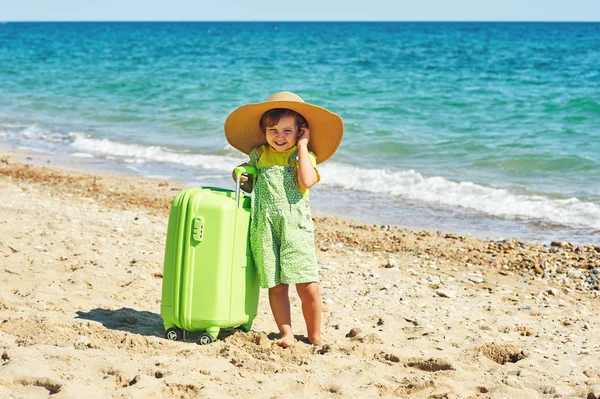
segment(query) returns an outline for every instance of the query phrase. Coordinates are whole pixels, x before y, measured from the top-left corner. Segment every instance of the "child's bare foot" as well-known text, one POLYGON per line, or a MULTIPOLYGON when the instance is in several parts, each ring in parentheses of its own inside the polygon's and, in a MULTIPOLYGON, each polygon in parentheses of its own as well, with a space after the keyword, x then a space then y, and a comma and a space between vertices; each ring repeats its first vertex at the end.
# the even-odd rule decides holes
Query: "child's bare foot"
POLYGON ((308 339, 311 344, 315 346, 323 346, 324 342, 321 338, 320 335, 319 336, 313 337, 309 337, 309 339, 308 339))
POLYGON ((277 345, 283 348, 287 348, 293 345, 295 339, 293 335, 284 335, 278 340, 276 342, 277 345))

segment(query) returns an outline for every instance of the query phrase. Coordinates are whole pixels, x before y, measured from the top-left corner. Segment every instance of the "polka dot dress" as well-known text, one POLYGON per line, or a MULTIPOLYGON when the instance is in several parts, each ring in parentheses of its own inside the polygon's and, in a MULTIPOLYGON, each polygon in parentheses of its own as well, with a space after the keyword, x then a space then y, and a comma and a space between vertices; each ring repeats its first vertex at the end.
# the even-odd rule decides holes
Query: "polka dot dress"
MULTIPOLYGON (((318 281, 318 275, 314 243, 314 230, 308 198, 303 195, 299 188, 296 175, 297 150, 290 157, 290 166, 271 166, 258 169, 258 177, 253 188, 252 214, 250 228, 250 241, 253 258, 258 271, 261 287, 270 288, 279 284, 294 284, 318 281)), ((258 165, 256 148, 250 155, 251 163, 258 165)))

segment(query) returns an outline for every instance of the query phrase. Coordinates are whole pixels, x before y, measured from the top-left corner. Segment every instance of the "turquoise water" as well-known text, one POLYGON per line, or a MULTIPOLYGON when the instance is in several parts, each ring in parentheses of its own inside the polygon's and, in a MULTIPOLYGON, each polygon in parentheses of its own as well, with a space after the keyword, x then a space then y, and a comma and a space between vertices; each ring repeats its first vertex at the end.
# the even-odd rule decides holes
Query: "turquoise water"
POLYGON ((600 23, 238 23, 0 23, 0 142, 6 148, 48 154, 82 166, 103 163, 114 170, 199 184, 230 186, 230 168, 245 158, 226 144, 221 126, 229 113, 242 104, 262 101, 275 91, 290 90, 343 116, 346 132, 340 151, 321 167, 322 183, 312 192, 315 211, 374 223, 500 237, 542 241, 557 239, 586 243, 600 243, 600 41, 600 23))

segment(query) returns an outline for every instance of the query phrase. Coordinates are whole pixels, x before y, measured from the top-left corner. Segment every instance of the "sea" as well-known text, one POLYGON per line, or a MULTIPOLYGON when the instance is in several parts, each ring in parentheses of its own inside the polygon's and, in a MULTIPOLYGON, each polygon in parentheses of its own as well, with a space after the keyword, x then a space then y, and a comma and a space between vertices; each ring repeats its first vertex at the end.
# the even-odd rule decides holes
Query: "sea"
POLYGON ((368 22, 105 22, 0 23, 0 150, 27 153, 32 158, 76 168, 137 175, 182 182, 190 186, 214 186, 234 189, 230 170, 248 158, 227 144, 222 127, 228 114, 243 104, 261 102, 277 91, 293 91, 311 103, 327 108, 344 118, 344 140, 335 155, 318 167, 322 181, 310 191, 314 214, 337 216, 363 223, 505 240, 516 239, 548 245, 553 241, 567 241, 578 244, 600 244, 600 23, 368 22))

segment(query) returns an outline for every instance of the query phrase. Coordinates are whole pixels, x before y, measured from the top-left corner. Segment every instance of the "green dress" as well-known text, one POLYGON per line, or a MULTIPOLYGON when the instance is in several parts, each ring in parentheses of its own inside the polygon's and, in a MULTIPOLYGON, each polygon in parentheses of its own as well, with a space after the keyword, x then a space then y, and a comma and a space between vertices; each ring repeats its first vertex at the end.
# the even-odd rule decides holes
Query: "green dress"
MULTIPOLYGON (((304 196, 298 185, 296 171, 298 160, 297 150, 291 154, 287 166, 273 166, 258 168, 258 176, 254 185, 250 229, 250 242, 253 258, 258 270, 261 288, 270 288, 280 284, 295 284, 319 281, 314 242, 314 229, 308 196, 304 196)), ((257 147, 250 154, 250 162, 258 167, 257 147)))

